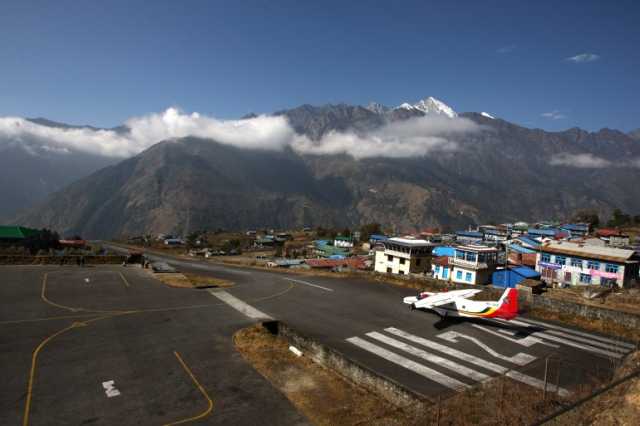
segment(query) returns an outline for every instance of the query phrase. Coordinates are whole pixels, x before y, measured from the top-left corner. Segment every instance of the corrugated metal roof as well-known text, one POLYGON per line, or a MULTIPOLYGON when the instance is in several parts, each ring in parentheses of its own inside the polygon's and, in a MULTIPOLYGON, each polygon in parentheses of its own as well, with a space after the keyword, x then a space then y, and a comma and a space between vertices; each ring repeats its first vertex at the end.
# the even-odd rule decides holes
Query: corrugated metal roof
POLYGON ((541 243, 529 237, 525 236, 519 236, 521 237, 517 237, 516 239, 524 243, 535 247, 539 247, 541 244, 541 243))
POLYGON ((540 276, 540 273, 539 273, 533 269, 526 267, 516 267, 518 268, 513 268, 512 271, 526 278, 535 278, 540 276))
POLYGON ((440 247, 435 247, 432 252, 434 256, 449 256, 453 257, 455 253, 455 249, 454 247, 444 246, 438 246, 440 247))
POLYGON ((520 253, 531 254, 536 253, 536 251, 529 248, 524 247, 516 244, 513 244, 509 246, 509 250, 511 250, 520 253))
POLYGON ((483 234, 482 232, 474 231, 456 231, 456 235, 459 236, 468 237, 479 238, 483 238, 483 234))
POLYGON ((37 230, 20 226, 0 226, 0 238, 11 239, 23 239, 37 234, 40 232, 37 230))
POLYGON ((551 241, 541 247, 541 251, 550 253, 572 255, 579 257, 620 262, 624 262, 630 259, 634 254, 634 250, 629 250, 585 244, 579 244, 563 241, 551 241))

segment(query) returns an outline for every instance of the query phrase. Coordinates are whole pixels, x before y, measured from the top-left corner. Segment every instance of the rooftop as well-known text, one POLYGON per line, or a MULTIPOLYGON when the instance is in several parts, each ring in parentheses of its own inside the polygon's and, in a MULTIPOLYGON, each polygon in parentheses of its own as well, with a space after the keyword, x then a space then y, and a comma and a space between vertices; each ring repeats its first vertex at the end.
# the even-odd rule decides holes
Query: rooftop
POLYGON ((0 238, 9 239, 23 239, 34 235, 40 232, 37 230, 20 226, 0 226, 0 238))
POLYGON ((629 250, 585 244, 581 244, 563 241, 553 241, 541 246, 541 251, 551 253, 563 254, 595 259, 623 262, 628 261, 636 253, 632 250, 629 250))
POLYGON ((464 245, 456 247, 457 250, 462 250, 480 252, 498 252, 497 248, 493 247, 489 247, 480 245, 464 245))
POLYGON ((433 246, 433 243, 423 239, 404 238, 398 237, 389 238, 386 242, 391 243, 412 247, 433 246))

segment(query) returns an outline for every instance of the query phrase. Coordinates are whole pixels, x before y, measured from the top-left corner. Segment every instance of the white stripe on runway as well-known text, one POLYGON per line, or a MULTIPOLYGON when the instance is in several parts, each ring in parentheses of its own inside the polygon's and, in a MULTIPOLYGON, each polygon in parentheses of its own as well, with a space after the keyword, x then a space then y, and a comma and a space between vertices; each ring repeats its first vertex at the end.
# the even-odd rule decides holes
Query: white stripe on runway
POLYGON ((556 348, 560 346, 546 342, 541 339, 529 335, 524 338, 509 337, 504 334, 511 336, 515 336, 516 333, 508 330, 502 329, 498 329, 498 331, 493 330, 477 324, 471 324, 472 327, 476 328, 488 333, 502 338, 512 342, 526 347, 530 347, 535 344, 540 344, 556 348))
MULTIPOLYGON (((560 331, 554 330, 544 330, 545 333, 550 333, 558 336, 563 337, 587 344, 593 346, 597 346, 606 349, 624 353, 628 352, 628 349, 623 347, 618 346, 588 338, 577 336, 560 331)), ((517 321, 516 325, 519 325, 531 327, 531 326, 523 322, 517 321)))
MULTIPOLYGON (((558 330, 564 331, 569 333, 612 344, 612 345, 624 347, 630 349, 636 349, 636 344, 628 343, 622 340, 618 340, 604 337, 597 335, 579 331, 568 328, 561 327, 556 325, 542 322, 534 320, 527 318, 518 317, 519 320, 530 324, 544 327, 548 329, 558 330)), ((552 330, 545 330, 550 331, 552 330)))
POLYGON ((466 339, 474 343, 481 348, 494 357, 518 365, 523 366, 532 362, 537 358, 533 356, 523 353, 519 353, 513 356, 509 356, 503 355, 494 350, 490 347, 474 337, 454 331, 448 331, 437 336, 437 337, 453 343, 457 343, 459 338, 466 339))
MULTIPOLYGON (((437 350, 451 356, 500 374, 504 374, 509 377, 515 380, 540 389, 544 389, 544 382, 533 377, 515 371, 511 371, 507 368, 483 359, 432 341, 416 336, 393 327, 384 329, 386 332, 403 338, 431 349, 437 350)), ((556 389, 555 385, 547 384, 547 391, 555 392, 564 397, 569 396, 570 392, 560 387, 556 389)))
POLYGON ((477 381, 485 381, 491 378, 488 375, 481 373, 449 360, 414 347, 405 343, 389 337, 377 332, 371 332, 366 334, 369 337, 384 343, 395 348, 402 350, 412 355, 441 366, 455 372, 471 378, 477 381))
MULTIPOLYGON (((570 340, 560 337, 544 332, 535 331, 530 334, 536 336, 537 336, 545 339, 563 344, 567 346, 570 346, 588 351, 594 353, 603 355, 619 359, 623 357, 623 354, 609 350, 602 349, 592 346, 585 344, 578 343, 572 340, 570 340)), ((527 324, 515 320, 511 320, 508 322, 518 325, 518 324, 527 326, 527 324)))
POLYGON ((293 279, 289 278, 282 278, 285 280, 305 285, 310 286, 324 290, 329 292, 333 292, 335 290, 325 287, 315 284, 300 280, 293 279))
POLYGON ((232 307, 242 313, 248 317, 253 319, 264 320, 272 320, 273 318, 266 314, 249 305, 241 300, 233 296, 225 291, 220 290, 208 289, 209 293, 232 307))
POLYGON ((367 351, 375 354, 393 363, 401 366, 413 372, 451 389, 458 391, 463 390, 470 386, 434 370, 406 358, 367 341, 358 337, 347 338, 347 341, 367 351))

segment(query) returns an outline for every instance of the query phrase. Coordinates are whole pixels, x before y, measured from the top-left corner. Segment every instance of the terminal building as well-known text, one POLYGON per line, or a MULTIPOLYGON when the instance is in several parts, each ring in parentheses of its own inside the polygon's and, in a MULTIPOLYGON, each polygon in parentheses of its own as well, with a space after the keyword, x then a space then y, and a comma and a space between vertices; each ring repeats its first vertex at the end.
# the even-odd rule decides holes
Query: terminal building
POLYGON ((549 284, 572 285, 595 285, 627 287, 633 282, 639 281, 639 271, 640 255, 632 250, 560 241, 552 241, 541 246, 540 251, 537 256, 536 269, 541 275, 542 280, 549 284))
POLYGON ((401 238, 396 237, 390 238, 383 242, 384 246, 384 250, 377 250, 375 254, 375 262, 374 269, 376 272, 397 274, 404 275, 412 273, 423 273, 431 269, 430 261, 432 256, 432 250, 436 245, 423 239, 401 238))

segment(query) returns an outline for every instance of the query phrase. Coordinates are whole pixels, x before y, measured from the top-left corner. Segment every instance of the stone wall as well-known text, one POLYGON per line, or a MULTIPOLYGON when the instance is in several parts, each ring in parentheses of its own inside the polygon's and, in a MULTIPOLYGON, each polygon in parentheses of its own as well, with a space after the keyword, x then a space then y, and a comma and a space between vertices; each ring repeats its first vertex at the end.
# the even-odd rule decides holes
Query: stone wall
POLYGON ((126 258, 126 256, 112 255, 105 256, 93 255, 87 255, 83 256, 77 255, 53 256, 37 256, 15 255, 0 255, 0 265, 77 265, 80 259, 84 257, 85 265, 115 264, 121 264, 126 258))

